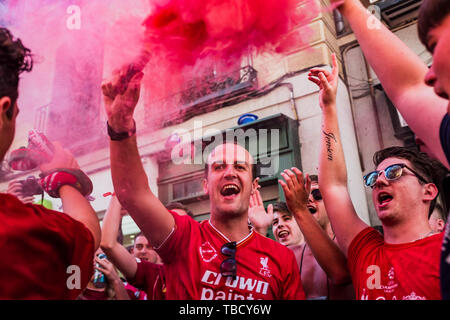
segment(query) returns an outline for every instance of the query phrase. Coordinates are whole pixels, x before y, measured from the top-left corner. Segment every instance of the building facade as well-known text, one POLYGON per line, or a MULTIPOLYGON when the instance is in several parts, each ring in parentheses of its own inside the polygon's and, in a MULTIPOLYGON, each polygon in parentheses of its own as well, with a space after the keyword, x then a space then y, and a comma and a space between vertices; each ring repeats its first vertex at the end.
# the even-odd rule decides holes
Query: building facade
MULTIPOLYGON (((236 68, 223 75, 214 70, 208 75, 191 81, 183 91, 169 95, 162 100, 154 101, 150 92, 143 89, 136 113, 139 149, 152 191, 165 203, 182 202, 193 212, 198 220, 207 219, 209 214, 209 203, 201 188, 204 166, 201 159, 209 144, 221 137, 226 139, 228 134, 244 141, 260 164, 262 195, 265 204, 282 199, 283 194, 277 182, 282 170, 296 166, 306 173, 317 174, 320 143, 321 113, 316 85, 308 81, 307 75, 310 68, 319 66, 330 68, 332 53, 336 53, 341 69, 337 99, 340 127, 347 167, 350 194, 358 214, 367 224, 380 225, 372 204, 370 193, 364 186, 362 176, 373 169, 372 154, 379 149, 395 145, 415 147, 413 134, 390 102, 366 60, 347 23, 337 11, 324 10, 330 4, 324 0, 317 0, 324 9, 309 26, 314 31, 309 45, 283 56, 250 56, 236 64, 236 68), (178 104, 176 112, 171 112, 173 103, 178 104), (254 121, 244 121, 252 116, 256 116, 254 121), (244 114, 252 114, 243 119, 244 114)), ((92 204, 101 220, 108 206, 110 198, 107 194, 113 191, 109 165, 109 153, 104 114, 95 110, 102 110, 100 92, 91 89, 107 75, 106 70, 96 70, 90 75, 86 90, 91 90, 93 98, 83 104, 87 120, 72 126, 73 121, 53 112, 52 106, 71 93, 48 94, 48 103, 34 110, 33 118, 20 122, 15 147, 26 144, 27 131, 33 127, 61 140, 74 152, 81 167, 92 179, 94 187, 92 204), (66 121, 68 130, 60 131, 61 121, 66 121)), ((421 1, 407 0, 386 0, 373 3, 365 2, 368 8, 379 13, 383 22, 429 65, 432 60, 417 38, 416 17, 421 1)), ((3 163, 0 184, 0 190, 5 190, 10 179, 23 179, 37 172, 15 173, 3 163)), ((131 218, 126 216, 122 226, 127 245, 139 230, 131 218)), ((109 49, 99 42, 92 50, 93 64, 98 66, 109 49)), ((60 70, 55 66, 55 82, 66 82, 70 88, 69 70, 60 70)), ((61 202, 51 199, 54 209, 58 209, 61 202)), ((66 108, 77 108, 74 104, 66 108)))

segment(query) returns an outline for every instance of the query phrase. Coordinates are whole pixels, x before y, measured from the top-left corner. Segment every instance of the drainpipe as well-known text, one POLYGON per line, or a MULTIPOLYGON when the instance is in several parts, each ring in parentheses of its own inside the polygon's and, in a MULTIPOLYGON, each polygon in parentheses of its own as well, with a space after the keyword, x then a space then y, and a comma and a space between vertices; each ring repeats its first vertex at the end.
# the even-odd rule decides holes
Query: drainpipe
MULTIPOLYGON (((352 122, 355 129, 355 134, 358 151, 358 154, 362 172, 366 171, 365 170, 365 167, 361 151, 360 145, 360 141, 356 124, 355 119, 354 101, 353 98, 352 91, 349 85, 348 84, 347 89, 350 101, 350 108, 352 116, 352 122)), ((357 42, 354 44, 346 47, 341 51, 341 55, 343 60, 343 67, 345 64, 345 58, 348 51, 358 46, 357 42)), ((343 70, 345 77, 347 77, 345 68, 344 66, 343 70)))
POLYGON ((370 91, 370 95, 375 115, 375 120, 376 124, 378 141, 380 148, 380 149, 384 149, 384 144, 383 140, 382 133, 380 118, 379 114, 378 107, 375 97, 375 90, 373 84, 373 79, 371 75, 370 68, 365 56, 363 53, 363 57, 366 70, 368 79, 368 83, 370 91))
POLYGON ((291 107, 294 113, 295 119, 298 123, 299 121, 299 117, 298 112, 296 106, 295 100, 294 89, 292 83, 282 83, 278 86, 283 86, 287 87, 290 92, 290 95, 291 107))

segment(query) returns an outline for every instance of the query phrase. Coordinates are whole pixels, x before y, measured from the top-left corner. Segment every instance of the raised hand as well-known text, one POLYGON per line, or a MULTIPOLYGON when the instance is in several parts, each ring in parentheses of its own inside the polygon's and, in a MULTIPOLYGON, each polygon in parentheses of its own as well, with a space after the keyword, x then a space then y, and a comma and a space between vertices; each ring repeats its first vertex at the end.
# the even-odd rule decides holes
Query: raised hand
POLYGON ((312 68, 308 75, 308 80, 315 83, 320 88, 319 99, 321 108, 325 108, 336 104, 336 96, 338 83, 339 73, 339 68, 337 62, 336 54, 332 54, 332 64, 333 68, 331 73, 325 69, 319 68, 312 68))
POLYGON ((263 203, 261 195, 258 189, 251 195, 249 205, 248 216, 250 221, 258 233, 266 235, 267 230, 272 223, 273 219, 273 206, 269 205, 266 213, 263 203))
POLYGON ((39 169, 44 173, 57 169, 63 168, 68 169, 79 169, 79 165, 69 150, 63 148, 59 142, 53 142, 54 150, 53 158, 50 162, 42 164, 39 169))
POLYGON ((115 73, 112 79, 102 82, 102 90, 104 98, 106 114, 107 114, 109 126, 116 132, 122 132, 131 130, 134 126, 133 116, 134 110, 139 100, 141 81, 144 75, 142 72, 138 72, 133 76, 128 84, 124 93, 120 93, 119 87, 123 87, 123 73, 128 71, 124 69, 115 73))
POLYGON ((292 168, 292 170, 286 169, 281 174, 285 181, 279 180, 279 183, 281 186, 285 195, 286 203, 289 209, 292 214, 296 214, 297 211, 301 211, 308 210, 307 207, 311 186, 311 181, 308 174, 304 177, 302 172, 296 168, 292 168))

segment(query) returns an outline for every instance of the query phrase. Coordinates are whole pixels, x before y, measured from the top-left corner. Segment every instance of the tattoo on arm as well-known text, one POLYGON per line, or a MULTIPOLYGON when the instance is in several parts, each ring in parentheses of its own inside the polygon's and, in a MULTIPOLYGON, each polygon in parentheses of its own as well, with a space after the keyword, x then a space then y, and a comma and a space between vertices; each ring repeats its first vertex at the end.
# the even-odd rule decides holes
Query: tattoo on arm
POLYGON ((333 139, 336 144, 337 142, 336 138, 334 134, 330 132, 330 133, 323 131, 324 136, 325 136, 327 151, 328 156, 327 157, 329 161, 332 161, 333 159, 333 152, 332 145, 332 141, 333 139))

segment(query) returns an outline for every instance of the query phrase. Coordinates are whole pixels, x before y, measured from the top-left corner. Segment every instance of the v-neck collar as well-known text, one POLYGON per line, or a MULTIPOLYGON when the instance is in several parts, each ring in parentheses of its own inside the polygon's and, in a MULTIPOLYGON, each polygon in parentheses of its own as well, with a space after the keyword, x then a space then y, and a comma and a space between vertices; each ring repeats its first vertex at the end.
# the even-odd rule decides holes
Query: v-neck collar
MULTIPOLYGON (((208 222, 209 226, 220 236, 225 243, 228 243, 232 241, 227 237, 214 226, 209 219, 208 222)), ((254 234, 254 230, 252 226, 249 234, 242 239, 240 241, 236 242, 236 246, 238 247, 242 245, 248 241, 253 235, 254 234)))

